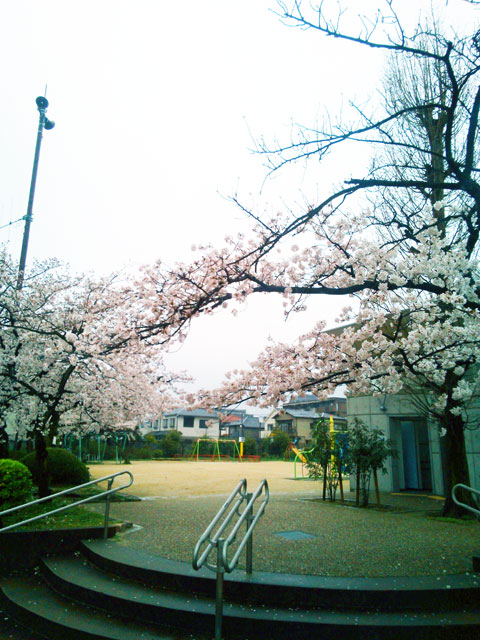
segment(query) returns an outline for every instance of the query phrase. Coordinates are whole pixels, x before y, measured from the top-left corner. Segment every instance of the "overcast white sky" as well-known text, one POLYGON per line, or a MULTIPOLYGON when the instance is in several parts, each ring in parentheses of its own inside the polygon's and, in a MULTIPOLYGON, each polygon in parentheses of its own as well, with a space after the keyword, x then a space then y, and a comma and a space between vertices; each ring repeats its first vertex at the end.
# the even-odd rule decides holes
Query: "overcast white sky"
MULTIPOLYGON (((317 165, 305 174, 303 166, 267 180, 262 158, 251 153, 255 138, 288 140, 294 123, 313 124, 326 109, 334 117, 348 98, 364 103, 378 88, 384 62, 379 55, 308 32, 286 27, 274 13, 276 0, 81 0, 4 0, 0 4, 0 123, 0 227, 25 215, 38 121, 35 99, 48 86, 49 118, 56 121, 56 129, 44 132, 28 259, 56 257, 71 264, 73 269, 107 272, 161 258, 167 262, 191 259, 191 244, 221 243, 225 235, 248 227, 248 222, 227 198, 236 192, 245 204, 265 212, 314 200, 335 181, 347 178, 368 161, 364 156, 341 158, 328 167, 317 165)), ((227 313, 195 323, 187 343, 168 360, 172 367, 191 370, 201 387, 220 383, 224 370, 245 366, 262 347, 268 335, 289 340, 322 317, 331 323, 344 302, 317 299, 310 302, 310 311, 285 324, 280 301, 269 297, 250 302, 236 320, 227 313)), ((19 256, 23 226, 22 222, 0 229, 0 242, 8 243, 13 256, 19 256)), ((476 10, 460 0, 449 0, 447 20, 469 21, 476 10)), ((402 10, 412 16, 426 1, 401 0, 402 10)), ((371 0, 361 0, 358 8, 379 4, 371 0)), ((433 3, 445 8, 444 0, 433 3)))

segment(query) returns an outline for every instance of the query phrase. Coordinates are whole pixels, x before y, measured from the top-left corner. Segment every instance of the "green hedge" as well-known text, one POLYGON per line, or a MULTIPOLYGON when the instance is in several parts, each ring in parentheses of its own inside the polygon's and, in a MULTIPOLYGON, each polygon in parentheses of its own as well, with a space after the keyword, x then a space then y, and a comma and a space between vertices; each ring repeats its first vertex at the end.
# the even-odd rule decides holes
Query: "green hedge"
MULTIPOLYGON (((54 485, 77 485, 89 482, 90 476, 87 466, 76 456, 65 449, 57 448, 48 448, 47 467, 47 472, 49 476, 49 482, 54 485)), ((23 464, 27 466, 32 475, 34 483, 38 485, 39 479, 39 472, 34 451, 22 459, 23 464)))
POLYGON ((31 474, 28 468, 20 462, 9 459, 0 459, 0 511, 2 511, 31 500, 33 487, 31 474))

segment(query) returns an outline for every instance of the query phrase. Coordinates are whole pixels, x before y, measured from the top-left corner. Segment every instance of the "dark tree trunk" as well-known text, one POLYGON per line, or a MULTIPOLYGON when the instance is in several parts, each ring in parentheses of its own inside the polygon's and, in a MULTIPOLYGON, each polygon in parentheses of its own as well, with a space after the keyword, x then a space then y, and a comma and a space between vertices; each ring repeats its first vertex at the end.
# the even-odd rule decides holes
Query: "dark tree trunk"
POLYGON ((322 498, 324 502, 326 499, 327 479, 327 466, 325 465, 322 466, 323 472, 323 493, 322 498))
POLYGON ((46 443, 48 447, 51 447, 55 438, 57 437, 60 423, 60 414, 53 410, 50 416, 48 431, 46 437, 46 443))
POLYGON ((0 459, 7 458, 9 453, 8 440, 8 435, 6 429, 6 424, 2 421, 3 422, 0 426, 0 459))
POLYGON ((377 470, 376 468, 373 468, 373 474, 375 490, 377 507, 379 508, 381 507, 380 496, 378 481, 378 477, 377 470))
POLYGON ((371 474, 370 467, 361 469, 360 477, 361 487, 360 485, 361 500, 361 504, 360 506, 364 508, 368 507, 369 499, 370 476, 371 474))
MULTIPOLYGON (((454 486, 459 483, 470 486, 470 478, 466 450, 463 417, 450 414, 439 424, 446 429, 446 434, 444 438, 445 444, 445 503, 442 512, 442 516, 459 517, 464 514, 469 513, 454 503, 451 493, 454 486)), ((472 494, 468 492, 462 491, 456 494, 462 502, 474 507, 476 506, 472 498, 472 494)))
POLYGON ((343 481, 341 465, 342 467, 342 461, 339 457, 337 461, 338 467, 338 475, 340 491, 341 498, 341 502, 343 505, 344 501, 344 496, 343 481))
POLYGON ((360 466, 361 465, 357 464, 356 473, 356 498, 355 503, 357 507, 360 505, 360 466))
POLYGON ((47 461, 48 452, 47 451, 45 438, 41 432, 37 431, 35 435, 35 450, 36 458, 39 474, 39 480, 38 489, 40 498, 48 496, 50 494, 48 478, 47 461))

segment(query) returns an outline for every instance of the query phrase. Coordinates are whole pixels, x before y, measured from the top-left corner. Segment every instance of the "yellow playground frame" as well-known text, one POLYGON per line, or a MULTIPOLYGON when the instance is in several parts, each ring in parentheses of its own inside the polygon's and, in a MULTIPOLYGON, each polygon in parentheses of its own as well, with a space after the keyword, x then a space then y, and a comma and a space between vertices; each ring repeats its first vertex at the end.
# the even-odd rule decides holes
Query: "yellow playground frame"
MULTIPOLYGON (((302 462, 302 479, 303 477, 303 465, 308 463, 308 455, 314 451, 315 447, 313 447, 310 449, 299 450, 292 441, 288 447, 295 453, 294 466, 294 479, 297 479, 296 468, 297 458, 302 462)), ((332 414, 329 417, 329 427, 331 436, 335 439, 335 434, 340 433, 345 433, 345 431, 335 430, 334 425, 334 420, 332 414)), ((340 481, 342 484, 341 477, 341 469, 340 472, 340 481)), ((343 487, 341 487, 342 497, 343 495, 343 487)), ((334 458, 332 454, 332 462, 334 462, 334 458)))
MULTIPOLYGON (((219 440, 215 439, 199 438, 195 443, 192 453, 192 457, 198 462, 200 455, 200 443, 204 442, 205 443, 210 442, 214 442, 214 451, 212 455, 212 461, 216 457, 218 461, 221 461, 221 455, 219 449, 219 440)), ((243 458, 243 442, 240 443, 240 449, 236 440, 227 440, 221 439, 220 442, 225 443, 233 443, 234 447, 233 450, 235 459, 235 452, 237 455, 240 462, 243 458)))
POLYGON ((310 453, 314 451, 314 447, 308 450, 301 450, 297 449, 293 443, 291 443, 290 448, 295 454, 294 465, 294 479, 297 479, 296 468, 297 458, 302 462, 302 479, 303 477, 303 465, 307 463, 309 458, 305 457, 310 453))

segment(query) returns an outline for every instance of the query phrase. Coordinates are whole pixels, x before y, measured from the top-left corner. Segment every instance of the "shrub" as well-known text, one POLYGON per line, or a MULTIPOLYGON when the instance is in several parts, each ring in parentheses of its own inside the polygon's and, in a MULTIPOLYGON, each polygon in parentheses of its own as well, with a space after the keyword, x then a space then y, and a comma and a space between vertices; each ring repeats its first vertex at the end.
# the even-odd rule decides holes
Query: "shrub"
POLYGON ((283 457, 291 439, 289 435, 285 432, 276 428, 272 433, 271 438, 269 438, 269 454, 273 456, 283 457))
POLYGON ((182 450, 181 452, 183 456, 187 456, 192 455, 195 443, 191 441, 182 441, 181 446, 182 444, 182 450))
POLYGON ((32 497, 32 477, 28 468, 20 462, 9 459, 0 459, 0 511, 4 510, 29 501, 32 497))
POLYGON ((25 448, 19 449, 15 449, 12 447, 9 452, 8 456, 8 460, 9 459, 20 461, 26 456, 28 452, 25 448))
MULTIPOLYGON (((219 451, 221 455, 227 455, 233 458, 238 457, 238 452, 240 448, 240 444, 231 442, 232 441, 228 441, 218 440, 219 447, 219 451)), ((203 452, 203 446, 202 449, 203 452)))
POLYGON ((105 460, 115 460, 116 458, 116 451, 115 447, 109 444, 108 444, 105 450, 103 458, 105 460))
POLYGON ((180 452, 181 448, 180 444, 181 438, 181 432, 174 430, 170 430, 166 435, 163 440, 162 445, 163 452, 165 457, 169 458, 180 452))
MULTIPOLYGON (((87 482, 91 478, 87 466, 76 456, 65 449, 57 448, 47 448, 48 455, 46 463, 49 480, 53 485, 78 485, 87 482)), ((32 474, 34 483, 38 485, 39 479, 39 472, 34 451, 21 460, 27 466, 32 474)))
POLYGON ((257 444, 256 440, 250 437, 246 437, 245 439, 244 446, 244 455, 256 455, 257 453, 257 444))
POLYGON ((261 440, 260 445, 260 451, 261 455, 265 458, 270 457, 270 452, 269 447, 271 439, 271 435, 269 435, 261 440))
POLYGON ((380 506, 380 499, 377 475, 379 470, 386 474, 386 462, 388 457, 396 457, 396 452, 391 441, 385 439, 382 431, 373 427, 369 427, 359 419, 355 418, 349 427, 349 455, 357 477, 356 503, 359 504, 361 494, 361 506, 368 506, 368 497, 371 471, 373 471, 374 476, 377 505, 380 506))
POLYGON ((323 481, 323 500, 325 500, 327 491, 331 501, 335 501, 337 488, 340 484, 342 499, 343 501, 343 486, 340 471, 342 467, 345 468, 345 450, 344 437, 340 437, 340 434, 331 432, 330 427, 330 421, 327 419, 320 419, 312 428, 313 447, 309 450, 307 460, 307 467, 309 476, 316 481, 322 479, 323 481))
POLYGON ((146 460, 152 459, 153 455, 153 449, 148 446, 143 446, 141 447, 135 447, 129 448, 128 454, 129 454, 131 459, 146 460))

